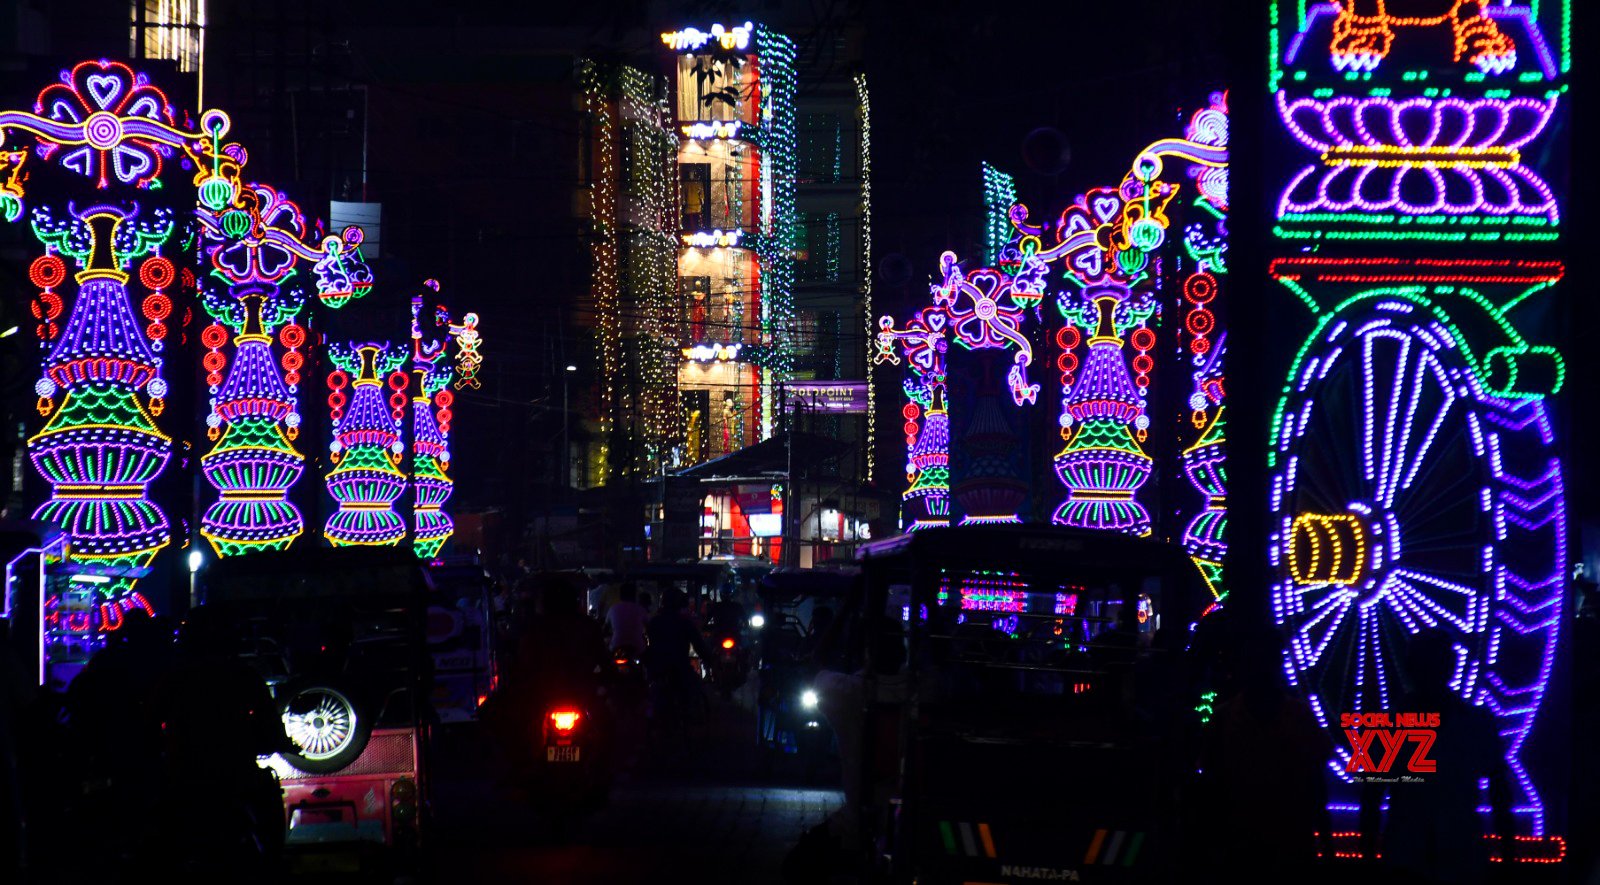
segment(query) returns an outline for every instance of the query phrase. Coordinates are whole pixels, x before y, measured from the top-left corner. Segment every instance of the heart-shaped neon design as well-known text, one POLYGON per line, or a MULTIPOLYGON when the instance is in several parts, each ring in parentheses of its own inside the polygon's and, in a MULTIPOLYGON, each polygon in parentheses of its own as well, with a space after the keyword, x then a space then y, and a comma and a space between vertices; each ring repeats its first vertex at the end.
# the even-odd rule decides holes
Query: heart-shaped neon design
POLYGON ((100 108, 110 110, 112 102, 122 94, 123 84, 120 78, 115 75, 107 74, 105 75, 89 75, 85 81, 88 92, 100 108))
POLYGON ((113 151, 113 162, 115 171, 118 178, 125 183, 132 183, 140 176, 150 171, 153 165, 152 157, 142 151, 126 147, 118 146, 113 151))
POLYGON ((1120 202, 1115 196, 1100 196, 1094 198, 1091 203, 1095 215, 1101 222, 1110 222, 1116 213, 1120 202))

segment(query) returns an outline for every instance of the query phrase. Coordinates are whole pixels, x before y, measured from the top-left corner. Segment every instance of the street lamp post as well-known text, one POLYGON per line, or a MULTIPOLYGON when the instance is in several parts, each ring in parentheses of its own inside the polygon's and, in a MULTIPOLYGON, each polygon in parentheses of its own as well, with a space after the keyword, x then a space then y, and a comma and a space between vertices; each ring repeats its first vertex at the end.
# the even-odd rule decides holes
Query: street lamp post
POLYGON ((577 371, 576 365, 570 364, 565 367, 565 372, 563 376, 563 399, 562 452, 560 461, 562 470, 561 483, 562 488, 568 487, 570 480, 570 454, 569 431, 570 416, 569 407, 569 381, 571 374, 577 371))

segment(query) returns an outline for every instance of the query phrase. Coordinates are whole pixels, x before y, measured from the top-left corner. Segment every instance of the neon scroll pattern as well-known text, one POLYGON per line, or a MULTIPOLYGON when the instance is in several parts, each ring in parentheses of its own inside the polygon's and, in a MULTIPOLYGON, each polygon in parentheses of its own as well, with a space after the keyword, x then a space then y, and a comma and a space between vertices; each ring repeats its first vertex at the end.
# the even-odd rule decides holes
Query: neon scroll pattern
MULTIPOLYGON (((1289 633, 1288 669, 1328 731, 1337 731, 1340 711, 1390 709, 1404 697, 1403 655, 1407 637, 1423 629, 1442 629, 1452 637, 1459 658, 1451 688, 1497 715, 1519 794, 1515 809, 1529 833, 1544 834, 1543 803, 1523 759, 1523 748, 1542 702, 1556 647, 1566 541, 1562 477, 1547 409, 1537 388, 1510 389, 1490 353, 1529 350, 1479 286, 1325 282, 1312 268, 1279 265, 1284 284, 1335 298, 1292 365, 1290 384, 1275 413, 1270 461, 1274 616, 1289 633)), ((1547 362, 1542 394, 1554 391, 1561 371, 1547 362)), ((1343 780, 1347 746, 1329 766, 1343 780)))
POLYGON ((328 377, 330 413, 335 425, 330 451, 336 465, 327 476, 327 489, 339 506, 324 526, 324 535, 333 546, 396 545, 406 536, 406 525, 393 506, 405 491, 407 476, 397 467, 406 449, 400 433, 407 401, 408 375, 402 370, 407 354, 387 343, 369 342, 350 345, 330 345, 326 353, 336 368, 328 377), (384 390, 391 391, 386 401, 384 390))

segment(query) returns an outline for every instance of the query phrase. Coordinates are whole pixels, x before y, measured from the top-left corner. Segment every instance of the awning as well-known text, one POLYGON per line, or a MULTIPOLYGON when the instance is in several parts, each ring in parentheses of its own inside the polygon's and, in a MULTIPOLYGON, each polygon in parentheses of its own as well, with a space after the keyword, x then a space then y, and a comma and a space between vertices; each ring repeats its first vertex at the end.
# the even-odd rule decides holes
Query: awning
MULTIPOLYGON (((761 482, 785 478, 790 468, 789 433, 779 433, 768 439, 731 453, 676 472, 670 475, 709 481, 743 482, 761 482)), ((839 456, 850 449, 850 444, 827 436, 797 431, 793 435, 792 467, 796 470, 802 470, 839 456)))

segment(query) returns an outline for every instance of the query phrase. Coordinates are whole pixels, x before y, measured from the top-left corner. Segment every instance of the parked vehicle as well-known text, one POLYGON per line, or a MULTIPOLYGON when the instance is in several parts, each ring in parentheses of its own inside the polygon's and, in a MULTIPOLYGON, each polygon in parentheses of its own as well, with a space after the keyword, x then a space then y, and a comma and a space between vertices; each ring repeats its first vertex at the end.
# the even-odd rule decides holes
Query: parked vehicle
POLYGON ((214 563, 201 578, 202 597, 209 608, 226 612, 240 637, 242 654, 268 682, 295 750, 262 758, 261 765, 277 773, 283 787, 290 871, 352 871, 415 863, 427 829, 428 786, 427 751, 434 715, 427 702, 432 684, 432 663, 425 639, 425 621, 433 589, 424 570, 407 549, 343 548, 236 556, 214 563))
MULTIPOLYGON (((1168 845, 1171 773, 1155 735, 1129 708, 1145 667, 1161 665, 1144 629, 1163 623, 1184 631, 1210 599, 1188 557, 1176 546, 1141 538, 1047 526, 1012 525, 931 529, 867 545, 858 553, 866 577, 863 637, 900 621, 907 637, 907 703, 870 705, 853 758, 861 765, 860 814, 876 857, 889 859, 879 871, 892 881, 934 883, 1034 881, 1140 882, 1173 880, 1177 861, 1168 845)), ((868 693, 877 679, 868 671, 868 693)))

